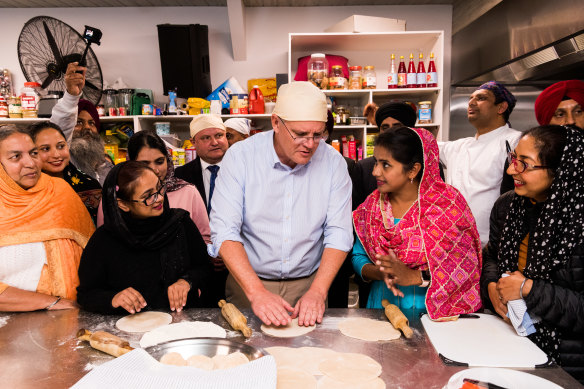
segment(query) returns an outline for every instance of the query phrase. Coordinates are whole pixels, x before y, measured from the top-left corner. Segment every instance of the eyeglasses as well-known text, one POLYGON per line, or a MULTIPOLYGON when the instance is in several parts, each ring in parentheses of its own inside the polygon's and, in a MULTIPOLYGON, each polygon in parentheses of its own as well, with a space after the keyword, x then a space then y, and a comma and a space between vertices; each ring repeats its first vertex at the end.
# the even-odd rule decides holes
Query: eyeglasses
POLYGON ((159 200, 159 196, 163 198, 166 192, 166 185, 162 182, 161 185, 160 189, 156 192, 150 195, 146 198, 142 200, 130 200, 130 201, 139 203, 143 203, 146 206, 150 206, 157 202, 159 200))
POLYGON ((552 167, 541 165, 535 165, 529 164, 522 160, 518 159, 516 153, 513 152, 508 142, 506 140, 507 156, 507 160, 509 165, 513 164, 514 168, 518 173, 522 173, 528 170, 543 169, 550 168, 552 167))
POLYGON ((325 139, 326 137, 327 132, 325 129, 322 133, 316 134, 312 136, 294 136, 290 130, 287 127, 283 120, 278 116, 280 123, 282 123, 285 128, 295 143, 300 144, 306 143, 307 142, 311 139, 316 143, 318 143, 321 139, 325 139))

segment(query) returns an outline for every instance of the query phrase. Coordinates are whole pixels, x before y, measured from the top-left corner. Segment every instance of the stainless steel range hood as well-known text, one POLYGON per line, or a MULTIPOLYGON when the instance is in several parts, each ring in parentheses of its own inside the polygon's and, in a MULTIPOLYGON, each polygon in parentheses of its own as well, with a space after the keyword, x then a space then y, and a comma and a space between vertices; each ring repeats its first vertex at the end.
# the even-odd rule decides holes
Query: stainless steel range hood
POLYGON ((452 86, 476 85, 493 79, 508 84, 535 85, 546 85, 558 80, 574 78, 584 79, 584 2, 580 0, 504 0, 496 6, 452 37, 452 86))

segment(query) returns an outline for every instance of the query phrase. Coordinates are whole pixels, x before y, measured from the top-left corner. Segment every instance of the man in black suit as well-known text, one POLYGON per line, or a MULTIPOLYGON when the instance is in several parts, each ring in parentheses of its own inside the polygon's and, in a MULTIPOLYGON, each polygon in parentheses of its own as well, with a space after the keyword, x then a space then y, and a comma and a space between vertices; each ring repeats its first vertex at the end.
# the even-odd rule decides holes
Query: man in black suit
MULTIPOLYGON (((228 144, 226 136, 226 129, 220 117, 216 115, 202 114, 194 117, 190 124, 190 133, 192 142, 196 149, 197 156, 195 160, 175 169, 175 176, 196 186, 206 204, 208 214, 212 205, 212 197, 221 161, 228 148, 228 144)), ((217 301, 225 298, 225 283, 228 272, 221 258, 211 258, 214 268, 211 286, 212 298, 217 301)))

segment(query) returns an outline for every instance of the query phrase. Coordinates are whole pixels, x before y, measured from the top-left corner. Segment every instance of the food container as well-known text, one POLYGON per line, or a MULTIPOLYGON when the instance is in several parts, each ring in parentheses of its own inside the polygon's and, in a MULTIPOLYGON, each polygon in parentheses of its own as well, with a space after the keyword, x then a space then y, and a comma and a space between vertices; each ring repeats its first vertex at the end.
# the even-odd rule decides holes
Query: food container
POLYGON ((331 75, 329 79, 329 89, 333 90, 338 89, 342 90, 343 89, 347 89, 348 81, 344 76, 343 69, 341 65, 332 66, 332 71, 331 75))
POLYGON ((360 66, 352 66, 350 67, 349 88, 347 89, 361 89, 362 87, 362 67, 360 66))
POLYGON ((353 125, 365 125, 367 121, 365 117, 350 117, 350 124, 353 125))
POLYGON ((267 114, 271 114, 273 111, 275 107, 276 102, 265 102, 265 113, 267 114))
POLYGON ((114 89, 107 89, 103 91, 104 95, 104 103, 107 115, 110 116, 118 116, 118 91, 114 89))
POLYGON ((158 136, 165 135, 169 135, 170 133, 170 122, 155 122, 154 125, 156 132, 156 133, 158 136))
POLYGON ((316 53, 311 55, 311 57, 307 65, 307 79, 321 89, 327 89, 328 85, 328 73, 329 65, 327 60, 325 54, 320 53, 316 53))
POLYGON ((164 355, 171 352, 176 352, 182 355, 186 359, 194 355, 204 355, 210 357, 217 355, 227 355, 236 352, 240 352, 247 356, 250 361, 269 355, 264 349, 227 339, 217 338, 189 338, 187 339, 175 340, 144 348, 149 354, 158 361, 164 355))
POLYGON ((248 94, 230 94, 230 114, 248 114, 248 94))
POLYGON ((430 101, 422 101, 418 103, 418 124, 428 124, 432 123, 432 102, 430 101))
POLYGON ((119 96, 118 100, 119 106, 119 116, 126 116, 130 114, 132 105, 132 100, 135 90, 127 88, 125 89, 119 89, 119 96))
POLYGON ((365 66, 363 76, 362 85, 363 89, 376 89, 377 85, 377 80, 376 73, 374 67, 375 66, 365 66))

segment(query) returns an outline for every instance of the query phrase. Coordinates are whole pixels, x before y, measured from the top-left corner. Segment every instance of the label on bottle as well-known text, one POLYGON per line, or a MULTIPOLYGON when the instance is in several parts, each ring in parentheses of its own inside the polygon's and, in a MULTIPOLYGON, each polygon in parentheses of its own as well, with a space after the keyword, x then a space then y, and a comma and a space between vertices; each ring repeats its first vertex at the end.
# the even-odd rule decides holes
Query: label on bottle
POLYGON ((388 76, 388 86, 393 86, 397 85, 398 81, 397 80, 398 78, 397 73, 389 73, 388 76))
POLYGON ((430 123, 432 118, 432 112, 431 108, 420 108, 418 111, 419 116, 418 114, 419 122, 422 123, 430 123))
POLYGON ((426 78, 427 82, 425 83, 430 84, 437 84, 437 73, 435 72, 430 72, 428 73, 426 78))
POLYGON ((426 83, 426 73, 417 73, 417 84, 420 85, 425 85, 426 83))
POLYGON ((36 100, 34 96, 30 96, 25 95, 21 96, 21 106, 23 111, 36 111, 36 100))
POLYGON ((398 86, 403 87, 405 87, 407 84, 407 82, 406 77, 407 79, 407 74, 405 73, 398 73, 398 86))
POLYGON ((363 87, 366 88, 376 88, 376 77, 375 77, 367 76, 369 77, 364 77, 363 82, 363 87))
POLYGON ((407 76, 407 85, 410 86, 416 86, 417 84, 417 73, 408 73, 407 76))

